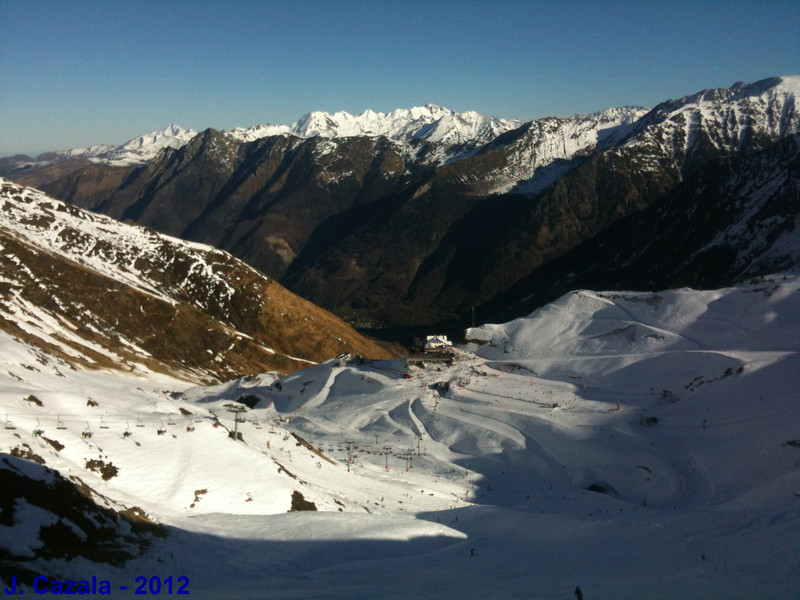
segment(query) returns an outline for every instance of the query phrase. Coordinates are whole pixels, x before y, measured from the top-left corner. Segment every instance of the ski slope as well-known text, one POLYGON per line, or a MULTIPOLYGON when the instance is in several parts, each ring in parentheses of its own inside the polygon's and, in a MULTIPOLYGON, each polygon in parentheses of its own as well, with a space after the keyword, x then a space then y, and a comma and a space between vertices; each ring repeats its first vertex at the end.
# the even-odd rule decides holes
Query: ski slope
MULTIPOLYGON (((27 447, 61 473, 76 475, 100 495, 126 506, 138 506, 170 532, 121 569, 84 560, 33 562, 35 568, 80 577, 102 576, 115 584, 138 575, 189 577, 192 598, 571 598, 577 584, 588 598, 792 598, 800 594, 800 406, 796 400, 800 374, 800 279, 776 277, 740 287, 711 291, 676 290, 650 294, 578 291, 518 321, 470 329, 451 366, 408 367, 404 361, 332 360, 283 377, 265 373, 212 387, 190 387, 164 378, 137 379, 71 370, 5 336, 0 342, 0 410, 17 429, 0 429, 0 451, 27 447), (85 467, 91 458, 115 465, 119 472, 108 479, 85 467), (289 512, 297 492, 318 511, 289 512), (230 408, 237 399, 247 404, 239 423, 230 408), (59 451, 47 439, 64 444, 59 451)), ((0 546, 36 547, 37 526, 29 521, 0 526, 0 546)))

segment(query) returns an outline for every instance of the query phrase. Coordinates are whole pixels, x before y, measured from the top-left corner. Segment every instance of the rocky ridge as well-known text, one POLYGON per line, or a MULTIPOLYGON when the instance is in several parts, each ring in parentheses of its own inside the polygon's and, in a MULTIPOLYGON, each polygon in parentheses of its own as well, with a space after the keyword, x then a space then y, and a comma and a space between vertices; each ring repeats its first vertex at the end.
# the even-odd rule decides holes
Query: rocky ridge
POLYGON ((0 304, 0 326, 7 332, 60 357, 66 365, 169 374, 189 381, 211 382, 262 371, 288 372, 346 352, 390 357, 394 353, 366 339, 332 315, 291 294, 279 284, 221 250, 168 237, 140 227, 125 225, 102 215, 93 214, 5 180, 0 180, 0 269, 3 294, 0 304))

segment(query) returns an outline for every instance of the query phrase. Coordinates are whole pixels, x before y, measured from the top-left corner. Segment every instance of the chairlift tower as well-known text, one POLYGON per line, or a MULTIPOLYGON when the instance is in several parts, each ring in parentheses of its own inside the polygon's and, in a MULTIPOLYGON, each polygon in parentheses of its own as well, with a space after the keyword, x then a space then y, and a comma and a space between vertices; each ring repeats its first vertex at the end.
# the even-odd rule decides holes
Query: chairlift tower
POLYGON ((406 465, 406 472, 408 472, 410 468, 413 468, 412 462, 413 458, 413 449, 409 448, 404 453, 404 458, 406 465))
POLYGON ((383 447, 385 458, 385 467, 388 472, 388 456, 391 450, 391 446, 389 445, 384 445, 383 447))
POLYGON ((238 440, 238 424, 240 421, 239 415, 248 411, 246 407, 242 405, 237 405, 232 403, 226 405, 228 412, 234 413, 234 440, 238 440))
POLYGON ((352 460, 352 451, 355 441, 350 439, 343 441, 346 447, 347 455, 347 471, 350 472, 350 464, 352 460))

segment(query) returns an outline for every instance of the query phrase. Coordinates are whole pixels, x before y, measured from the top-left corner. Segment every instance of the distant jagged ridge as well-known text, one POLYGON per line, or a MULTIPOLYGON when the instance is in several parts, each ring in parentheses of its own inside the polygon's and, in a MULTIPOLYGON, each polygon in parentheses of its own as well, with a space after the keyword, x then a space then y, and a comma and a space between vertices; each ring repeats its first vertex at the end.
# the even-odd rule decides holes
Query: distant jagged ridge
POLYGON ((484 144, 505 132, 521 126, 522 121, 483 116, 474 111, 460 113, 432 104, 408 109, 396 109, 389 113, 384 113, 367 110, 357 116, 344 111, 330 113, 317 111, 308 113, 290 126, 259 125, 246 129, 238 128, 229 132, 230 136, 243 141, 251 141, 272 135, 288 134, 303 138, 317 137, 334 138, 360 136, 374 137, 381 136, 400 142, 408 142, 412 140, 422 140, 434 142, 460 143, 468 141, 484 144))
MULTIPOLYGON (((382 136, 398 142, 425 141, 454 145, 469 143, 472 147, 487 143, 501 134, 521 126, 521 121, 481 115, 474 111, 460 113, 431 104, 409 109, 396 109, 388 114, 367 110, 357 116, 343 111, 331 113, 317 111, 308 113, 291 125, 261 124, 246 128, 237 128, 223 133, 238 142, 250 142, 272 136, 289 135, 304 139, 315 137, 338 138, 361 136, 373 137, 382 136)), ((39 165, 76 158, 85 158, 95 163, 116 166, 128 166, 145 164, 165 148, 179 149, 197 135, 196 131, 171 124, 162 129, 138 136, 119 146, 101 145, 44 154, 24 162, 39 165)))

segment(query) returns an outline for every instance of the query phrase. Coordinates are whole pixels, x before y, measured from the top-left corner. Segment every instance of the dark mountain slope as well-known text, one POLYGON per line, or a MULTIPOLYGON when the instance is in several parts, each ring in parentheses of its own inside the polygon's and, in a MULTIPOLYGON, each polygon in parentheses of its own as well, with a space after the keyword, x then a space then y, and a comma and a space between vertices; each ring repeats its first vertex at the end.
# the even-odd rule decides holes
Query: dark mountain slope
MULTIPOLYGON (((60 199, 122 219, 129 219, 167 233, 225 249, 288 286, 292 291, 363 326, 385 327, 432 324, 465 314, 475 305, 485 303, 628 215, 641 211, 669 195, 682 181, 691 181, 716 161, 752 155, 800 130, 796 99, 800 77, 794 76, 704 91, 660 104, 649 113, 631 107, 580 117, 540 119, 504 133, 479 146, 460 140, 456 146, 416 139, 400 141, 382 137, 301 138, 285 134, 244 142, 229 134, 207 129, 180 149, 166 149, 141 167, 84 166, 56 179, 48 176, 42 187, 60 199)), ((643 280, 631 287, 646 287, 643 280)))
POLYGON ((376 325, 421 324, 463 314, 475 303, 486 301, 518 280, 524 274, 598 233, 618 218, 644 207, 677 183, 678 175, 666 164, 661 171, 640 171, 635 168, 636 150, 626 154, 608 153, 591 158, 538 196, 476 196, 468 186, 458 183, 455 164, 443 169, 416 190, 382 203, 379 208, 366 214, 361 211, 345 235, 325 236, 329 243, 313 244, 311 250, 298 258, 284 282, 304 296, 344 314, 356 308, 376 325))
POLYGON ((689 287, 712 289, 766 274, 797 271, 800 260, 800 136, 796 135, 781 140, 755 156, 715 161, 697 171, 656 204, 641 212, 620 220, 600 234, 561 257, 535 270, 506 293, 499 295, 480 309, 481 317, 497 323, 523 315, 570 290, 602 285, 611 290, 689 287))
POLYGON ((76 170, 61 180, 40 186, 44 191, 78 206, 101 212, 120 220, 130 220, 168 234, 213 245, 230 251, 250 264, 278 279, 304 247, 313 231, 328 218, 357 206, 376 200, 396 189, 407 166, 397 145, 384 138, 346 138, 334 141, 317 138, 302 140, 288 136, 271 137, 244 144, 213 130, 206 130, 180 149, 164 152, 144 167, 124 169, 99 165, 76 170), (107 185, 98 200, 94 175, 96 171, 105 172, 107 185))
POLYGON ((131 559, 144 553, 154 540, 167 536, 167 529, 149 520, 139 507, 128 508, 96 492, 77 476, 71 475, 67 478, 58 472, 44 466, 44 459, 31 451, 25 442, 9 453, 0 452, 0 524, 10 529, 14 524, 23 522, 27 525, 12 530, 17 538, 15 548, 30 547, 30 551, 17 553, 0 547, 0 571, 5 577, 16 576, 20 595, 22 584, 32 586, 35 578, 42 576, 43 570, 34 566, 48 560, 58 559, 63 563, 76 559, 119 566, 131 559), (32 518, 24 519, 25 511, 34 508, 39 512, 40 522, 34 522, 32 518))

